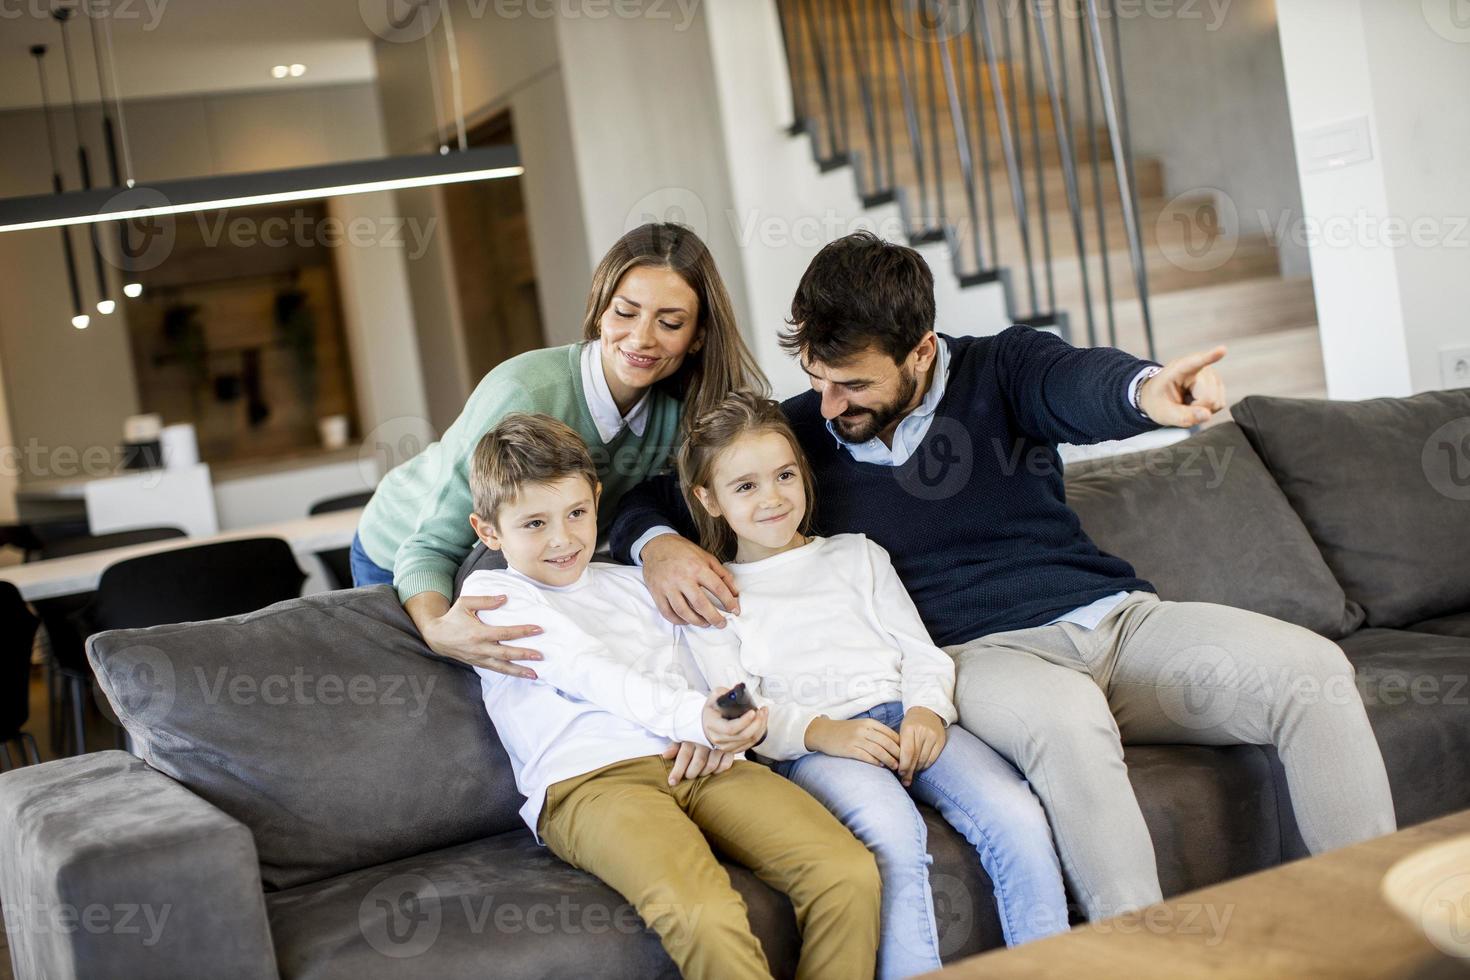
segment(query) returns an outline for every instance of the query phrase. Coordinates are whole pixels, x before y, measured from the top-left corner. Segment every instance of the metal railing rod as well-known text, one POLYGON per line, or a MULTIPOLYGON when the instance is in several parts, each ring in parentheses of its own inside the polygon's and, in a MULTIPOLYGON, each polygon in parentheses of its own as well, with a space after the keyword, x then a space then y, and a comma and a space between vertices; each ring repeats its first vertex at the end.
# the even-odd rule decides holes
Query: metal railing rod
POLYGON ((984 269, 978 204, 973 163, 970 153, 970 141, 964 113, 960 103, 956 73, 948 36, 939 40, 941 65, 944 84, 968 211, 970 234, 973 241, 977 271, 984 269))
POLYGON ((997 262, 999 255, 988 132, 986 122, 985 103, 981 73, 982 54, 973 15, 967 30, 970 46, 971 85, 974 95, 979 157, 981 162, 982 182, 989 250, 993 262, 997 262))
MULTIPOLYGON (((825 28, 828 44, 835 101, 837 128, 840 147, 833 155, 846 153, 853 148, 850 132, 846 95, 847 87, 843 70, 844 50, 840 34, 838 9, 845 0, 815 0, 819 5, 825 3, 829 9, 825 28)), ((859 189, 861 193, 861 179, 859 174, 859 189)))
POLYGON ((989 15, 989 8, 985 0, 973 0, 980 28, 985 57, 989 71, 998 130, 1001 138, 1003 156, 1006 162, 1008 182, 1023 255, 1023 262, 1033 314, 1038 310, 1037 291, 1033 265, 1025 191, 1020 172, 1015 132, 1001 78, 995 42, 989 15))
POLYGON ((806 84, 805 65, 800 46, 799 27, 799 11, 793 16, 791 3, 786 0, 777 0, 776 5, 784 49, 786 55, 790 82, 792 105, 792 122, 788 132, 796 133, 804 130, 808 116, 806 96, 806 84))
POLYGON ((1126 154, 1119 125, 1111 72, 1107 62, 1097 0, 1086 0, 1086 11, 1088 27, 1099 84, 1099 92, 1113 152, 1124 222, 1141 310, 1148 358, 1154 359, 1155 353, 1147 293, 1147 282, 1138 217, 1131 191, 1131 163, 1126 154))
POLYGON ((892 16, 885 18, 888 22, 891 48, 895 56, 904 111, 906 129, 908 133, 918 187, 918 200, 922 220, 927 207, 927 196, 923 146, 918 114, 910 81, 897 18, 892 16))
POLYGON ((1057 313, 1053 251, 1051 241, 1043 154, 1041 149, 1040 126, 1038 121, 1030 8, 1024 1, 1020 6, 1021 34, 1026 91, 1027 118, 1030 132, 1038 215, 1041 237, 1044 277, 1047 291, 1048 313, 1057 313))
POLYGON ((1083 216, 1070 131, 1070 108, 1067 102, 1068 84, 1065 62, 1065 52, 1060 46, 1062 31, 1059 24, 1057 34, 1058 47, 1056 59, 1052 57, 1051 42, 1044 12, 1041 7, 1042 0, 1033 0, 1038 46, 1041 57, 1045 83, 1050 96, 1050 103, 1062 166, 1069 213, 1073 230, 1081 276, 1082 295, 1089 346, 1096 346, 1097 341, 1095 319, 1092 307, 1090 277, 1087 260, 1083 216))
POLYGON ((934 226, 942 229, 948 226, 943 161, 943 153, 939 130, 940 106, 937 88, 937 61, 934 48, 943 42, 937 19, 933 22, 934 26, 927 25, 919 20, 919 11, 928 11, 929 0, 914 0, 915 24, 915 37, 918 42, 920 30, 926 30, 933 35, 924 46, 924 53, 927 100, 929 110, 930 152, 937 205, 937 220, 934 226))
POLYGON ((867 151, 862 156, 864 174, 860 174, 859 187, 864 188, 863 176, 867 178, 865 194, 877 193, 882 187, 877 128, 872 93, 869 81, 867 57, 859 41, 857 28, 851 8, 846 0, 835 0, 840 5, 842 18, 851 50, 867 137, 867 151))
POLYGON ((1115 309, 1110 267, 1110 250, 1107 231, 1106 210, 1103 195, 1100 158, 1101 152, 1097 137, 1092 86, 1092 61, 1088 40, 1086 18, 1077 20, 1085 116, 1085 123, 1090 165, 1095 217, 1098 234, 1104 302, 1106 317, 1108 346, 1117 346, 1117 331, 1115 309))
MULTIPOLYGON (((1122 141, 1128 172, 1127 189, 1133 214, 1138 215, 1137 175, 1134 163, 1120 32, 1120 19, 1117 12, 1115 0, 1110 1, 1110 18, 1114 63, 1117 67, 1117 95, 1122 141)), ((1139 301, 1143 314, 1142 318, 1148 357, 1154 359, 1155 353, 1146 262, 1140 261, 1137 270, 1139 285, 1139 301)), ((1142 255, 1141 227, 1137 229, 1139 236, 1139 254, 1142 255)))
POLYGON ((814 64, 818 74, 818 87, 821 97, 827 140, 827 152, 820 155, 824 158, 832 158, 838 154, 838 138, 835 115, 833 109, 833 95, 826 57, 819 34, 818 18, 812 9, 817 0, 798 0, 798 6, 805 19, 805 32, 811 43, 814 64))

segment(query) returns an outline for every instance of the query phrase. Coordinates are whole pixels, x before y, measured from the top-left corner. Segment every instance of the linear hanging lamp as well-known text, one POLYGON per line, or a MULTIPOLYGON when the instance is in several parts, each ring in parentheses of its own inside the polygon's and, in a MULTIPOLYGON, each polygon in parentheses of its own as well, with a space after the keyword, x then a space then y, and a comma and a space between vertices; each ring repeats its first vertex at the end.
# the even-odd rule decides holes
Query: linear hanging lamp
POLYGON ((177 214, 221 208, 265 204, 518 176, 523 173, 515 146, 490 146, 450 153, 401 156, 288 169, 134 184, 133 188, 108 188, 0 199, 0 232, 5 232, 177 214))

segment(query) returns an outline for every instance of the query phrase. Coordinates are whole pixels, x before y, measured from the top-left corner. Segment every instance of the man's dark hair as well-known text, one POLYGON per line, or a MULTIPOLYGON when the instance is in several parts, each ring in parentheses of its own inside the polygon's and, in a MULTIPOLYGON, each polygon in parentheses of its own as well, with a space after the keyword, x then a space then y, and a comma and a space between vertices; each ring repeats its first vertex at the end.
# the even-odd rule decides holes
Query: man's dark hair
POLYGON ((792 302, 788 323, 793 329, 782 333, 779 344, 787 353, 830 364, 839 364, 871 346, 884 352, 899 364, 934 326, 935 304, 932 273, 923 258, 911 248, 883 241, 871 232, 860 231, 832 241, 817 254, 803 275, 792 302))

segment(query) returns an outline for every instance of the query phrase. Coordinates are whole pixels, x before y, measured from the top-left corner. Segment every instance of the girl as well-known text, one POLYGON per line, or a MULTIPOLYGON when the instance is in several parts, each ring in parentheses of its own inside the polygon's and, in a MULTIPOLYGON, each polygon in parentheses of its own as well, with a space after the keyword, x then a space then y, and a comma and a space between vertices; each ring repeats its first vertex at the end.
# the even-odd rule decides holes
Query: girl
POLYGON ((1024 779, 1006 760, 954 722, 952 659, 934 645, 883 549, 861 535, 809 536, 814 484, 799 445, 775 401, 738 392, 693 423, 678 460, 682 488, 706 549, 726 561, 738 584, 742 613, 728 616, 727 629, 689 629, 691 648, 711 687, 745 683, 757 706, 770 706, 768 734, 755 751, 775 761, 777 770, 821 800, 875 854, 883 886, 878 977, 895 978, 940 969, 940 950, 928 876, 925 824, 913 801, 928 803, 972 844, 993 883, 1005 940, 1012 946, 1068 927, 1060 868, 1043 810, 1024 779))
POLYGON ((533 653, 500 644, 535 633, 534 627, 491 627, 478 620, 474 610, 493 606, 482 599, 451 603, 455 573, 476 542, 468 521, 471 505, 467 469, 472 450, 485 433, 511 412, 541 412, 571 425, 590 447, 604 490, 600 512, 611 518, 623 493, 663 468, 683 434, 684 419, 707 412, 734 388, 765 387, 766 381, 740 336, 726 289, 706 245, 685 226, 666 223, 644 225, 624 235, 604 256, 593 274, 581 343, 524 353, 497 366, 480 382, 461 414, 440 440, 384 476, 361 519, 351 553, 354 585, 392 583, 425 641, 436 653, 501 673, 534 678, 534 670, 508 661, 540 659, 533 653))

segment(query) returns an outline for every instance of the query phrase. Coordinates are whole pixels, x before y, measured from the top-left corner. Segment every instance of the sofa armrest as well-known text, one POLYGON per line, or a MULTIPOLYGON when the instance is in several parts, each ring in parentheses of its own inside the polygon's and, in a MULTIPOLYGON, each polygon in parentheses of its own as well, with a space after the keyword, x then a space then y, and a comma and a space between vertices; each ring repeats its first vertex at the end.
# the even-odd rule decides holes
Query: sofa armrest
POLYGON ((247 827, 127 752, 107 751, 13 770, 0 775, 0 894, 16 978, 198 978, 276 978, 277 971, 253 838, 247 827))

